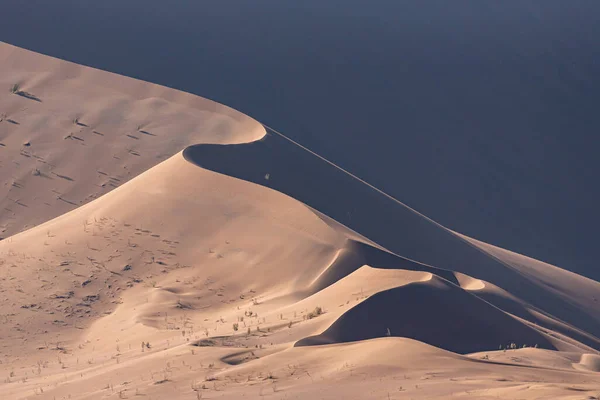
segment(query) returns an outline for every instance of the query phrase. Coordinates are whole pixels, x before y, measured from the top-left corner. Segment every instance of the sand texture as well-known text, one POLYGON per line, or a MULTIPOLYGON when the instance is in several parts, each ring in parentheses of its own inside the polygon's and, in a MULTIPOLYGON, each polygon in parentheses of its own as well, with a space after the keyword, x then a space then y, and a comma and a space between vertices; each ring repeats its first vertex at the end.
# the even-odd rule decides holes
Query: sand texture
POLYGON ((0 370, 0 399, 446 399, 600 399, 600 282, 451 231, 235 109, 190 94, 60 60, 0 43, 0 370))

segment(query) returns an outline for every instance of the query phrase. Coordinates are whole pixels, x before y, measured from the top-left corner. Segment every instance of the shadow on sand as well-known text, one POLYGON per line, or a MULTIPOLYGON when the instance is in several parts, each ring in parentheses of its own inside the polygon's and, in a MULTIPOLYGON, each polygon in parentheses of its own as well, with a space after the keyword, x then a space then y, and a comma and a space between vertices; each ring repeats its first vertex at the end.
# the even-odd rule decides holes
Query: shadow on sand
MULTIPOLYGON (((478 249, 455 234, 398 202, 385 196, 326 162, 267 129, 267 135, 258 141, 236 145, 194 145, 184 150, 183 155, 189 162, 209 170, 264 186, 283 193, 302 202, 375 242, 393 253, 446 271, 430 271, 452 282, 451 271, 459 272, 491 283, 517 296, 524 302, 552 317, 567 323, 553 329, 572 337, 593 348, 600 349, 600 322, 560 293, 478 249), (581 335, 577 330, 582 330, 592 335, 581 335)), ((369 265, 382 268, 387 263, 392 267, 398 262, 380 262, 368 259, 369 265)))

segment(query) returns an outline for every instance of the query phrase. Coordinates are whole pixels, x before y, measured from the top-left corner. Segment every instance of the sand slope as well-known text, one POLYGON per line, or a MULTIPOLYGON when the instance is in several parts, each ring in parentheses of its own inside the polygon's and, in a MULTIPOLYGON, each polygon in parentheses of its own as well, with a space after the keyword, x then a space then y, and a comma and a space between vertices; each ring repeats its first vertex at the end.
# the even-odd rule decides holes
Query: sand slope
POLYGON ((236 143, 254 140, 264 134, 264 128, 255 121, 238 112, 206 99, 117 75, 76 65, 2 44, 0 49, 0 176, 2 183, 0 190, 0 205, 3 211, 0 217, 0 237, 6 237, 65 213, 106 193, 183 149, 187 145, 198 143, 236 143), (16 94, 10 93, 15 84, 19 88, 16 94))
POLYGON ((0 111, 6 115, 0 125, 0 177, 3 183, 1 220, 4 239, 0 241, 0 398, 14 399, 193 398, 449 398, 583 398, 598 397, 599 283, 451 232, 262 127, 259 123, 229 108, 184 93, 53 59, 2 44, 0 48, 0 84, 7 87, 0 99, 0 111), (498 350, 512 343, 540 348, 498 350))
POLYGON ((425 282, 419 282, 377 293, 339 318, 335 323, 319 336, 302 340, 296 345, 358 341, 389 335, 416 339, 432 345, 459 353, 469 353, 485 350, 497 349, 517 341, 519 345, 537 346, 544 348, 555 349, 550 340, 542 334, 476 297, 445 281, 436 278, 425 282))
MULTIPOLYGON (((533 260, 511 264, 483 249, 468 238, 447 229, 392 198, 386 196, 354 177, 285 139, 276 132, 268 129, 268 134, 259 141, 238 145, 195 145, 185 150, 184 157, 200 166, 284 192, 368 237, 394 253, 427 265, 460 273, 491 284, 505 292, 518 296, 520 303, 561 323, 563 332, 581 330, 590 334, 584 340, 587 345, 599 349, 600 324, 598 303, 600 283, 559 268, 547 265, 533 269, 532 263, 543 264, 533 260)), ((496 296, 492 304, 503 306, 505 296, 496 296)), ((539 318, 530 318, 532 322, 552 328, 539 318)))

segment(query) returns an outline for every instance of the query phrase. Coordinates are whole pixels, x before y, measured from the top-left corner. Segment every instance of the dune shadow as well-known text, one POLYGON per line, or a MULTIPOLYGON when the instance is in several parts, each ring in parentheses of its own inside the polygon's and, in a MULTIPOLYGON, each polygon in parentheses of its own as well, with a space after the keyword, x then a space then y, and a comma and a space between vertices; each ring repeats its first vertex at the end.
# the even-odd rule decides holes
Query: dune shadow
POLYGON ((525 345, 554 350, 557 349, 544 334, 536 330, 456 286, 434 279, 433 282, 417 282, 377 293, 346 312, 321 334, 300 340, 295 346, 317 345, 365 340, 387 336, 394 336, 414 339, 447 350, 463 354, 484 351, 496 350, 514 343, 519 347, 525 345))
MULTIPOLYGON (((267 135, 260 140, 246 144, 230 145, 197 145, 186 148, 183 153, 186 160, 205 169, 264 186, 285 194, 311 207, 398 255, 440 269, 431 272, 452 281, 451 271, 456 271, 494 284, 541 310, 592 335, 590 339, 583 341, 590 347, 600 350, 600 321, 558 293, 492 257, 451 232, 393 199, 387 197, 328 163, 267 129, 267 135)), ((381 265, 399 263, 396 256, 394 261, 381 260, 381 265)), ((375 262, 371 262, 372 267, 379 267, 375 262)), ((329 282, 336 278, 332 276, 329 282)))

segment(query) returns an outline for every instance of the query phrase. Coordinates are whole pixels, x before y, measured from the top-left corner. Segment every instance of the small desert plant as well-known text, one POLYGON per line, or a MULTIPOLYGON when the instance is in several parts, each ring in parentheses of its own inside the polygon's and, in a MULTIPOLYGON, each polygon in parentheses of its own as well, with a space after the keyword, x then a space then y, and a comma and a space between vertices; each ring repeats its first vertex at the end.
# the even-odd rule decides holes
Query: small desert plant
POLYGON ((17 83, 16 83, 12 85, 10 91, 11 93, 15 94, 19 93, 20 89, 20 85, 17 83))
POLYGON ((233 325, 233 329, 234 331, 238 331, 239 327, 239 324, 238 323, 234 323, 233 325))
POLYGON ((307 315, 307 319, 311 319, 321 315, 323 312, 322 307, 318 306, 316 308, 307 315))

